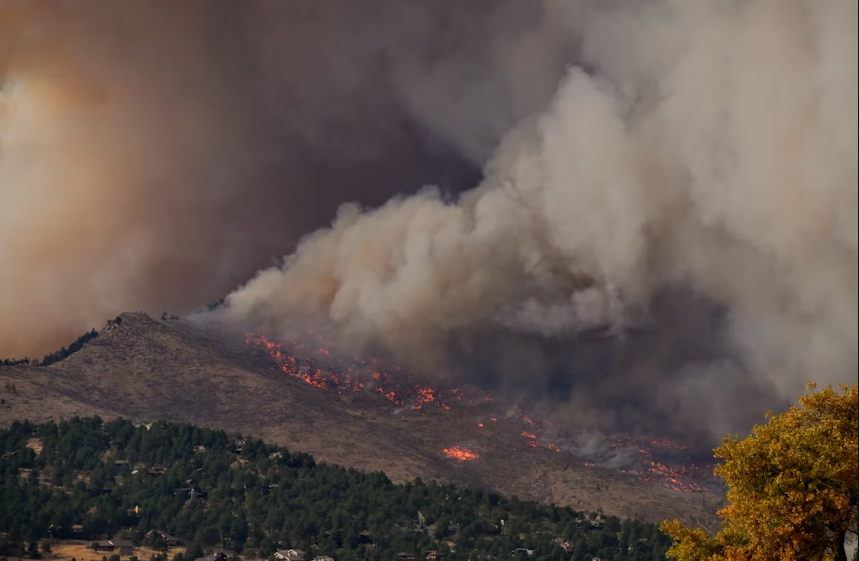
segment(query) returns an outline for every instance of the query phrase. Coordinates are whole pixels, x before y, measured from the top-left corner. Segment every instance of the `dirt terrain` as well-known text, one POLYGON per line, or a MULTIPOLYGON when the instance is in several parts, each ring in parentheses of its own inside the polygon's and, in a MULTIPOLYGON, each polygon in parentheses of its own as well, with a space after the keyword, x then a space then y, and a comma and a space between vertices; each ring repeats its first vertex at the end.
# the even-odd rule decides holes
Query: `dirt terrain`
POLYGON ((248 345, 242 335, 225 333, 184 320, 157 320, 142 314, 123 314, 121 325, 107 327, 77 353, 47 367, 24 365, 0 367, 0 425, 6 426, 16 419, 44 420, 93 415, 109 418, 120 416, 142 422, 164 419, 224 429, 258 437, 314 456, 320 461, 369 470, 383 470, 394 482, 419 477, 485 487, 510 495, 571 506, 579 510, 595 511, 600 508, 606 513, 654 522, 677 516, 691 523, 710 524, 724 497, 719 492, 681 492, 614 470, 588 466, 570 453, 529 446, 520 420, 499 416, 495 422, 482 422, 492 414, 490 404, 401 412, 376 395, 338 396, 285 375, 266 350, 248 345), (463 462, 448 458, 441 450, 457 445, 479 453, 478 459, 463 462))
MULTIPOLYGON (((47 540, 51 547, 51 552, 43 554, 43 559, 58 559, 64 561, 69 561, 73 559, 76 561, 101 561, 105 554, 104 552, 96 552, 88 548, 90 542, 79 540, 67 540, 61 541, 47 540)), ((135 557, 141 560, 149 560, 153 555, 163 553, 147 547, 135 547, 133 552, 135 557)), ((175 554, 184 552, 186 548, 171 548, 167 551, 168 557, 172 559, 175 554)), ((124 560, 130 559, 131 556, 120 556, 124 560)), ((105 555, 109 558, 112 553, 105 555)))

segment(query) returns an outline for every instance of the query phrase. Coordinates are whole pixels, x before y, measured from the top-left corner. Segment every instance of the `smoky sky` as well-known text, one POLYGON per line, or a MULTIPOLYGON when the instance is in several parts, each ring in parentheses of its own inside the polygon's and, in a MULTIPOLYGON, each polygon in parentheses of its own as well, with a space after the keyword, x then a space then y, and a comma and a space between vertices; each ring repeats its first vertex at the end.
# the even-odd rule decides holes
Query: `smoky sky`
POLYGON ((522 116, 546 104, 563 72, 568 46, 550 33, 534 35, 545 26, 542 12, 519 3, 496 0, 430 2, 379 0, 366 2, 260 1, 229 3, 197 1, 124 3, 33 1, 0 4, 0 251, 0 356, 42 353, 123 310, 186 311, 221 297, 263 267, 291 251, 302 235, 327 223, 344 200, 375 206, 396 194, 411 193, 430 183, 451 194, 473 186, 504 131, 522 116), (537 46, 547 59, 533 65, 499 55, 519 43, 537 46), (522 82, 518 66, 527 65, 528 82, 522 82))
POLYGON ((241 2, 5 2, 0 13, 0 356, 42 353, 124 310, 185 312, 229 294, 223 319, 241 327, 323 321, 346 347, 379 347, 428 376, 478 382, 529 395, 568 423, 612 426, 675 425, 700 435, 719 435, 795 398, 808 378, 828 384, 854 380, 857 366, 857 9, 852 1, 756 0, 716 3, 705 0, 474 0, 258 1, 241 2))
MULTIPOLYGON (((671 424, 715 438, 795 399, 808 380, 829 384, 855 381, 857 364, 857 4, 798 0, 600 2, 549 0, 538 4, 566 42, 543 42, 528 52, 526 40, 504 55, 514 73, 529 67, 511 64, 518 56, 535 63, 550 60, 553 51, 572 55, 548 104, 515 120, 484 165, 481 183, 453 199, 434 189, 392 199, 377 209, 344 204, 329 226, 306 237, 282 263, 265 270, 227 298, 227 314, 236 321, 317 315, 335 323, 346 340, 371 340, 423 371, 445 376, 473 360, 457 377, 488 371, 489 383, 527 390, 564 403, 556 415, 574 421, 604 420, 605 425, 671 424)), ((411 99, 435 99, 438 91, 413 78, 405 82, 420 85, 411 99)), ((485 90, 479 98, 493 108, 493 93, 485 90)))

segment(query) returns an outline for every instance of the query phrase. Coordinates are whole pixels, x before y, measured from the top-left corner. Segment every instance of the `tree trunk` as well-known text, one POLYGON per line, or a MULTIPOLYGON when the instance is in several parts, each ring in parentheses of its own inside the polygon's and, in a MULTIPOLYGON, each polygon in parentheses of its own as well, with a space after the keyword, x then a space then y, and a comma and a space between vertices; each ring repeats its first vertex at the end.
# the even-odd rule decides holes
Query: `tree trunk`
POLYGON ((848 561, 846 551, 845 544, 846 532, 842 531, 837 534, 837 541, 834 548, 834 557, 835 561, 848 561))

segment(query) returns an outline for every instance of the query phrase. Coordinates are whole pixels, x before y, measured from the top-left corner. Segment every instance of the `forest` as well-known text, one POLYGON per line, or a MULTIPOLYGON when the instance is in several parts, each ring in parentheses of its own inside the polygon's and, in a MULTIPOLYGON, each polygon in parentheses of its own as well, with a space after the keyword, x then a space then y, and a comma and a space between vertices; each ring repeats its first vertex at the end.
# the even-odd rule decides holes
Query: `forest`
MULTIPOLYGON (((79 337, 67 347, 63 347, 56 351, 47 354, 40 360, 27 357, 16 359, 6 359, 0 360, 0 366, 14 366, 21 365, 48 366, 64 359, 82 349, 86 343, 98 337, 99 333, 94 328, 79 337)), ((114 320, 111 320, 108 325, 112 323, 120 324, 122 320, 119 316, 114 320)))
POLYGON ((146 537, 151 530, 165 531, 184 540, 188 550, 175 561, 188 561, 216 549, 247 558, 268 558, 279 548, 298 548, 307 552, 307 559, 326 554, 339 561, 362 560, 394 560, 400 551, 424 556, 433 549, 444 553, 450 561, 473 559, 585 560, 640 561, 664 559, 672 540, 653 525, 502 496, 482 489, 416 480, 394 485, 382 472, 369 473, 316 462, 313 457, 247 437, 190 425, 161 422, 138 426, 126 419, 107 421, 94 417, 39 424, 16 421, 0 435, 0 556, 38 556, 37 541, 47 538, 88 540, 118 538, 165 549, 167 545, 146 537))

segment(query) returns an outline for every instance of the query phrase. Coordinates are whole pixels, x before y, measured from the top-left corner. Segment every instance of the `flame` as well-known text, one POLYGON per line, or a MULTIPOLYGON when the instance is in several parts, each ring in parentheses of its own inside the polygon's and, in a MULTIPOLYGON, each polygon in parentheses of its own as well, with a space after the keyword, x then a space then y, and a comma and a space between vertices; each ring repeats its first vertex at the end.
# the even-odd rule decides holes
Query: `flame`
MULTIPOLYGON (((284 373, 314 387, 342 395, 369 392, 375 393, 394 405, 409 406, 415 411, 420 411, 431 405, 443 410, 451 410, 451 404, 470 405, 494 402, 490 395, 476 388, 454 387, 431 387, 418 381, 404 368, 375 357, 367 359, 354 355, 342 358, 325 347, 322 335, 309 330, 305 334, 297 334, 286 344, 276 343, 261 333, 248 333, 246 340, 248 344, 264 349, 284 373), (319 368, 317 360, 324 360, 325 368, 319 368)), ((686 492, 698 492, 707 490, 697 482, 712 472, 712 465, 698 466, 688 463, 688 447, 664 438, 647 438, 624 435, 612 436, 611 447, 628 451, 636 456, 636 466, 628 470, 630 476, 636 476, 639 480, 663 485, 674 490, 686 492), (663 463, 667 457, 672 463, 663 463)), ((511 406, 517 418, 528 426, 520 435, 527 438, 529 447, 546 449, 558 453, 562 451, 556 443, 546 441, 553 440, 551 428, 547 423, 527 414, 518 403, 511 406)), ((447 457, 463 461, 477 459, 480 455, 466 448, 453 447, 441 450, 447 457)), ((584 462, 585 467, 596 467, 596 462, 584 462)), ((493 416, 487 420, 498 423, 497 418, 493 416)), ((485 424, 481 421, 476 427, 484 428, 485 424)))
POLYGON ((442 453, 447 457, 451 459, 455 459, 459 461, 465 461, 474 460, 479 458, 479 454, 470 449, 457 446, 442 449, 442 453))
POLYGON ((682 465, 669 465, 655 459, 653 455, 668 451, 674 454, 690 450, 690 446, 682 445, 665 438, 647 440, 642 438, 637 438, 626 436, 617 436, 612 446, 616 448, 625 448, 637 451, 638 455, 637 478, 642 481, 661 484, 673 490, 685 492, 701 492, 707 489, 694 480, 704 476, 712 471, 712 465, 704 466, 698 466, 694 464, 682 465))
POLYGON ((484 424, 483 423, 479 423, 477 426, 479 427, 477 428, 483 428, 484 426, 484 424))
MULTIPOLYGON (((334 364, 324 371, 317 367, 313 356, 301 356, 306 346, 298 334, 288 343, 289 353, 285 349, 285 345, 274 342, 261 333, 248 333, 245 338, 247 343, 266 350, 274 362, 287 374, 317 388, 334 391, 341 395, 362 392, 369 387, 395 405, 411 405, 412 409, 418 411, 431 404, 445 410, 450 409, 448 396, 452 396, 452 401, 465 404, 473 404, 480 401, 491 402, 491 396, 481 390, 461 387, 447 388, 435 388, 416 382, 405 369, 398 365, 388 364, 376 356, 366 360, 356 356, 350 357, 352 363, 333 357, 329 349, 322 346, 317 347, 316 355, 330 359, 334 364)), ((310 329, 307 334, 318 342, 323 341, 323 336, 310 329)))

